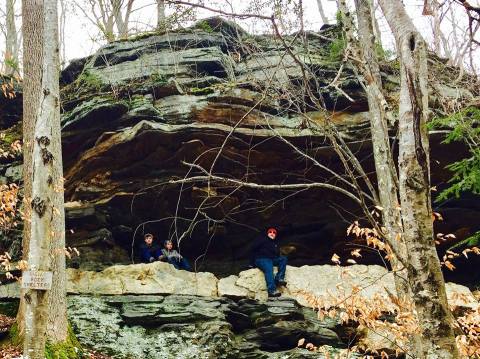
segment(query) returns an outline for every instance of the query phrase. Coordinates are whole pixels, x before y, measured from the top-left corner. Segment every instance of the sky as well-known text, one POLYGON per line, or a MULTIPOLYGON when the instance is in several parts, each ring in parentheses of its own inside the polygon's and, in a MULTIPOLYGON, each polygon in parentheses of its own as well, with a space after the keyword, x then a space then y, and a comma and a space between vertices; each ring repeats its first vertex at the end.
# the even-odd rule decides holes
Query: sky
MULTIPOLYGON (((66 10, 65 37, 65 65, 72 59, 87 56, 97 50, 104 42, 98 40, 98 31, 75 6, 75 2, 84 4, 86 0, 60 0, 66 10)), ((135 0, 135 10, 131 18, 133 25, 141 30, 145 30, 152 27, 156 20, 155 0, 135 0)), ((428 42, 432 37, 431 18, 422 15, 424 0, 404 0, 405 6, 415 25, 428 42)), ((317 5, 317 0, 303 0, 305 28, 309 30, 318 30, 322 24, 317 5)), ((221 8, 228 11, 242 12, 252 4, 252 0, 204 0, 210 7, 221 8)), ((246 30, 253 33, 264 32, 267 28, 266 23, 252 20, 235 20, 246 30)), ((393 49, 394 41, 385 22, 380 15, 380 8, 377 12, 383 36, 383 44, 385 48, 393 49)), ((334 23, 336 9, 336 0, 322 0, 327 17, 334 23)), ((196 11, 199 18, 214 16, 214 13, 200 9, 196 11)), ((463 10, 459 9, 458 19, 466 21, 463 10)), ((0 0, 0 9, 4 9, 6 0, 0 0)), ((0 39, 0 47, 4 48, 4 38, 3 35, 0 39)), ((167 7, 167 16, 174 11, 171 7, 167 7)), ((470 0, 472 4, 479 3, 480 0, 470 0)), ((266 10, 264 15, 271 15, 270 10, 266 10)), ((350 4, 353 10, 353 0, 348 0, 350 4)), ((447 36, 451 31, 447 26, 446 30, 447 36)), ((18 8, 22 0, 16 0, 18 8)), ((3 17, 0 21, 4 21, 3 17)))

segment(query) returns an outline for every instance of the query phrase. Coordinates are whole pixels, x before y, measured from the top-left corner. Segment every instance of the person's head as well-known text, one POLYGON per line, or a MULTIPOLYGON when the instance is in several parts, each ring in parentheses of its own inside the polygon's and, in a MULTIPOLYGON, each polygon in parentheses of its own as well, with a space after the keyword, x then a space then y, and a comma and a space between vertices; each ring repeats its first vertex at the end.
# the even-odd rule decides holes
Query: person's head
POLYGON ((153 241, 153 235, 149 233, 147 233, 146 235, 145 233, 144 240, 147 245, 151 245, 153 241))
POLYGON ((277 231, 276 228, 271 227, 267 229, 267 235, 270 239, 274 240, 275 239, 277 235, 277 231))
POLYGON ((173 249, 173 242, 171 240, 167 240, 165 241, 164 242, 164 246, 168 251, 169 249, 169 251, 173 249))

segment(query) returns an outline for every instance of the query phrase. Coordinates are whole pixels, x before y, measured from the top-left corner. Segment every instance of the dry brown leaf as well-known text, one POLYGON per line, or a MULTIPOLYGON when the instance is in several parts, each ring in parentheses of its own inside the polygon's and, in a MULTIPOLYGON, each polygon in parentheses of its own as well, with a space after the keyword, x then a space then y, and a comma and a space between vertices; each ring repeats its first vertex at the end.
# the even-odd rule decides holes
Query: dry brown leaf
POLYGON ((354 250, 353 250, 349 253, 353 256, 357 258, 359 258, 363 256, 360 253, 361 249, 356 249, 354 250))
POLYGON ((331 261, 336 264, 340 264, 341 263, 340 258, 337 254, 334 253, 331 258, 331 261))
POLYGON ((445 261, 444 263, 447 268, 451 271, 452 271, 457 268, 449 261, 445 261))

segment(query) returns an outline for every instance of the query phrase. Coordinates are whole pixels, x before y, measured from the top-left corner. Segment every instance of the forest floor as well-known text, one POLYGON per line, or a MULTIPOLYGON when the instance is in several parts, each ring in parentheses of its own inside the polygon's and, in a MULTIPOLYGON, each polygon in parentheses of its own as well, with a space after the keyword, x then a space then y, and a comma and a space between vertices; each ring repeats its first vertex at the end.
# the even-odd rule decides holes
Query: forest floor
MULTIPOLYGON (((17 346, 7 343, 3 345, 0 342, 0 359, 17 359, 22 357, 22 350, 21 346, 17 346)), ((0 340, 4 335, 8 335, 8 331, 15 322, 15 318, 9 317, 0 313, 0 340)), ((100 353, 94 350, 84 348, 83 353, 82 359, 111 359, 111 357, 100 353)))

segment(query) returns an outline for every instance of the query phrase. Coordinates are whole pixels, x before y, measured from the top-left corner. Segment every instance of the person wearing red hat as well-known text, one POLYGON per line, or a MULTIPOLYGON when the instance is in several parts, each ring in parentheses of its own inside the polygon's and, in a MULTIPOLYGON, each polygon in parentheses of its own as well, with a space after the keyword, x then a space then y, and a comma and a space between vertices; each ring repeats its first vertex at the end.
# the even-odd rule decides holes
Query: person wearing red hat
POLYGON ((278 230, 273 227, 269 227, 266 232, 257 239, 251 249, 251 262, 263 272, 265 277, 269 297, 279 297, 281 294, 277 290, 277 286, 286 286, 285 276, 287 261, 287 257, 280 255, 279 247, 276 241, 278 230), (273 266, 279 267, 276 276, 273 275, 273 266))

